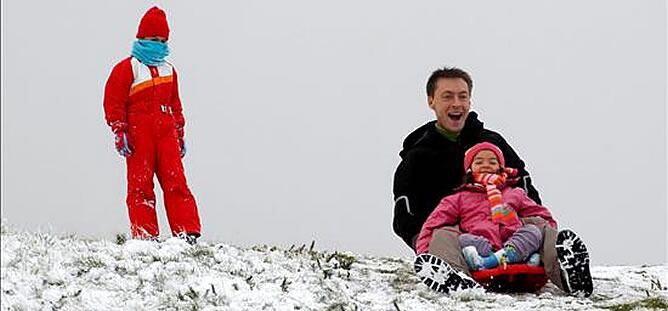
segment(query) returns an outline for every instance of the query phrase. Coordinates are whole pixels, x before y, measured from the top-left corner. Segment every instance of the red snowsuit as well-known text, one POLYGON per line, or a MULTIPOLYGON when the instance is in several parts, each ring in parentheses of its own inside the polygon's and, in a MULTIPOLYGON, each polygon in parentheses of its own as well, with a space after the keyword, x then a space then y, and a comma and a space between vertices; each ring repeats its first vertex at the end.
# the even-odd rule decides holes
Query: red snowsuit
POLYGON ((159 66, 146 66, 133 57, 128 57, 117 64, 113 69, 106 83, 104 99, 105 116, 108 126, 122 121, 127 124, 128 139, 133 151, 126 159, 128 188, 127 202, 132 234, 135 238, 157 237, 159 233, 155 204, 153 176, 156 174, 164 194, 164 202, 171 231, 174 236, 184 233, 200 235, 201 226, 195 199, 188 188, 180 155, 179 139, 183 139, 183 129, 185 122, 178 92, 177 73, 169 62, 159 66))

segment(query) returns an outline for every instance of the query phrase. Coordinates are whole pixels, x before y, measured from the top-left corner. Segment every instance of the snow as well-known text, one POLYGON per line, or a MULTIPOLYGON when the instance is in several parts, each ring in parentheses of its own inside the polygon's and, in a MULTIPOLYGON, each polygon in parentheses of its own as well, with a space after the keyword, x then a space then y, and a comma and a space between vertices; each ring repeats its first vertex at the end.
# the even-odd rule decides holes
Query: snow
POLYGON ((665 306, 668 296, 668 266, 592 266, 595 285, 594 294, 588 298, 567 296, 550 283, 538 293, 516 294, 497 294, 478 289, 458 292, 448 295, 436 293, 419 283, 412 270, 412 262, 401 258, 383 258, 320 250, 304 245, 284 249, 268 246, 258 246, 248 249, 206 241, 193 246, 174 238, 159 242, 131 240, 125 241, 91 240, 73 236, 57 236, 45 233, 17 232, 3 222, 1 240, 1 310, 483 310, 581 310, 604 309, 654 298, 665 306))

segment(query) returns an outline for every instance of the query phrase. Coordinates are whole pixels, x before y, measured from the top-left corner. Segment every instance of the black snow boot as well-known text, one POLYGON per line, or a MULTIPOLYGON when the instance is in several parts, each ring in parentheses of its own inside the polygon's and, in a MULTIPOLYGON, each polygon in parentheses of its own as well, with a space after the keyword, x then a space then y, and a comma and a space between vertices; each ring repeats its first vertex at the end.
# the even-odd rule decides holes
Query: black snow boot
POLYGON ((448 293, 451 291, 455 291, 464 289, 481 287, 479 284, 462 272, 455 270, 447 263, 440 258, 431 254, 425 253, 417 256, 415 260, 414 267, 416 274, 424 284, 433 290, 444 293, 448 293))
POLYGON ((557 258, 560 264, 562 282, 565 291, 571 294, 578 295, 582 294, 587 298, 593 293, 593 283, 589 265, 590 263, 589 254, 584 243, 576 233, 568 229, 565 229, 558 232, 556 242, 556 248, 557 258))
POLYGON ((199 234, 195 233, 180 233, 178 236, 179 238, 184 240, 186 242, 191 245, 193 245, 197 244, 197 240, 200 236, 199 234))

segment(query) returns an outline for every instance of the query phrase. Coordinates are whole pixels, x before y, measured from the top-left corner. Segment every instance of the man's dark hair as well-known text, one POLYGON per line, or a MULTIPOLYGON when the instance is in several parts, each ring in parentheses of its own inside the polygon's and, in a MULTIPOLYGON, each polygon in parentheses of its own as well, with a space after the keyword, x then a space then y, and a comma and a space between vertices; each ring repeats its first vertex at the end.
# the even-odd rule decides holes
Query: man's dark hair
POLYGON ((436 88, 436 84, 439 79, 446 78, 461 78, 467 83, 469 91, 469 95, 472 93, 473 82, 469 74, 463 70, 455 67, 445 67, 441 69, 438 69, 432 73, 427 82, 426 89, 428 96, 433 96, 436 88))

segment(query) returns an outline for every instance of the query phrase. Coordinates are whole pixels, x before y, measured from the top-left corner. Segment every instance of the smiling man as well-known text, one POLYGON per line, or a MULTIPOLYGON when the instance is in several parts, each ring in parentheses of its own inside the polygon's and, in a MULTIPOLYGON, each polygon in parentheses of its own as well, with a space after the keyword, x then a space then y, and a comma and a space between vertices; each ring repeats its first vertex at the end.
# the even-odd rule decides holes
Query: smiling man
MULTIPOLYGON (((483 123, 477 119, 477 114, 469 109, 473 82, 468 73, 458 68, 442 68, 432 73, 427 83, 428 106, 434 111, 437 120, 426 123, 407 136, 403 143, 403 149, 400 153, 402 160, 394 175, 394 195, 395 199, 393 229, 408 246, 415 250, 417 237, 426 220, 442 199, 454 193, 459 186, 463 184, 465 174, 464 165, 465 151, 480 142, 490 142, 499 148, 505 160, 505 167, 517 169, 519 178, 513 187, 521 187, 534 202, 541 205, 539 194, 532 184, 524 163, 500 134, 484 128, 483 123)), ((535 225, 541 230, 543 239, 539 254, 546 275, 552 283, 569 294, 590 296, 594 288, 589 266, 589 254, 581 238, 571 230, 565 229, 558 231, 539 217, 521 218, 522 223, 535 225)), ((447 292, 479 286, 470 276, 471 274, 463 257, 459 239, 460 234, 459 223, 450 223, 434 230, 426 253, 421 253, 415 260, 415 272, 424 284, 437 291, 447 292)))
MULTIPOLYGON (((524 189, 531 199, 540 205, 541 201, 537 191, 532 184, 524 163, 500 134, 485 128, 475 112, 470 111, 473 82, 469 74, 461 69, 447 67, 433 72, 426 85, 428 107, 434 111, 437 120, 427 123, 410 133, 403 142, 403 149, 400 153, 402 160, 394 175, 394 211, 393 230, 411 249, 415 250, 415 240, 424 222, 442 198, 454 193, 454 189, 462 184, 464 175, 463 160, 465 151, 476 144, 485 141, 493 143, 500 148, 508 166, 518 169, 520 178, 516 186, 524 189)), ((458 241, 458 226, 452 226, 435 231, 429 252, 437 255, 458 270, 468 273, 458 241)))

